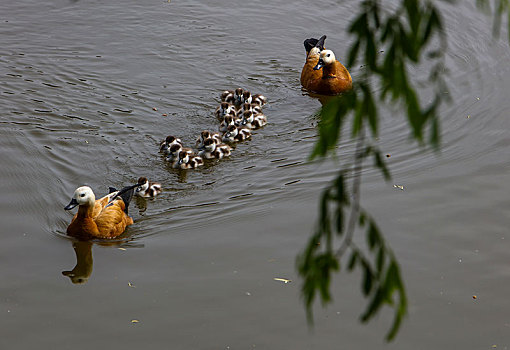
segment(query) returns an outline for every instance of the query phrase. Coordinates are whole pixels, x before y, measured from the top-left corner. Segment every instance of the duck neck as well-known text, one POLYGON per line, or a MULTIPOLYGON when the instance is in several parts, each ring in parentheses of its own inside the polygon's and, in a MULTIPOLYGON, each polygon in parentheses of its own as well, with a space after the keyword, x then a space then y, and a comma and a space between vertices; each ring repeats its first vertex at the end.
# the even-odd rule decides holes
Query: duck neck
POLYGON ((323 67, 323 78, 330 78, 335 77, 335 69, 334 64, 328 64, 323 67))
POLYGON ((87 205, 80 205, 78 211, 77 216, 80 218, 92 218, 94 206, 89 204, 87 205))

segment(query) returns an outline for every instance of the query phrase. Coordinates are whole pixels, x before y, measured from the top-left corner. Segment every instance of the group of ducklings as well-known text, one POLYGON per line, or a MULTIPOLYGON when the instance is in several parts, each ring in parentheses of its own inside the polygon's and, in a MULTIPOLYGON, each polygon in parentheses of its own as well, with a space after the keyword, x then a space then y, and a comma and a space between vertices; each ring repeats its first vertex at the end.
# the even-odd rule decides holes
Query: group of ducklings
MULTIPOLYGON (((248 91, 241 88, 223 91, 220 95, 220 104, 213 113, 219 122, 218 132, 206 130, 201 132, 195 143, 195 148, 185 147, 180 139, 172 135, 168 136, 160 143, 159 151, 166 156, 166 161, 170 162, 174 169, 194 169, 204 165, 204 160, 218 160, 230 156, 235 143, 250 139, 253 131, 267 125, 267 118, 262 111, 262 107, 267 101, 266 97, 260 94, 252 94, 248 91)), ((147 178, 140 177, 134 194, 141 197, 154 197, 162 191, 160 183, 149 182, 147 178)))

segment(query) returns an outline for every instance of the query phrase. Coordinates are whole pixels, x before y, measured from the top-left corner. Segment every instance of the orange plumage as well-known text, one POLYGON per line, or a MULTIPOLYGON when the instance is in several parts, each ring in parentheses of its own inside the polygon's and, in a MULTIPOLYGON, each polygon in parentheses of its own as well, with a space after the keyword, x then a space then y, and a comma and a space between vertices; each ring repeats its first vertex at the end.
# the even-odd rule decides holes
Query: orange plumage
POLYGON ((322 76, 322 71, 313 69, 317 64, 319 60, 320 56, 320 52, 324 49, 324 42, 326 38, 326 34, 319 39, 310 38, 305 40, 304 44, 307 56, 306 57, 306 61, 303 67, 301 74, 301 85, 306 88, 310 81, 318 79, 322 76))
POLYGON ((319 94, 330 95, 336 95, 347 91, 352 88, 352 79, 347 69, 335 58, 334 53, 330 50, 322 50, 319 55, 314 54, 311 58, 312 50, 311 50, 302 72, 301 81, 302 85, 308 90, 319 94), (310 69, 314 62, 316 62, 315 66, 310 69))
POLYGON ((133 188, 129 188, 130 193, 123 196, 116 196, 119 192, 114 192, 100 199, 96 200, 93 191, 87 186, 77 188, 71 201, 65 209, 68 210, 73 208, 79 204, 78 212, 73 218, 67 229, 67 233, 71 236, 81 239, 90 239, 94 238, 107 239, 115 238, 123 233, 128 225, 134 224, 132 218, 127 215, 125 199, 128 205, 132 195, 133 188))

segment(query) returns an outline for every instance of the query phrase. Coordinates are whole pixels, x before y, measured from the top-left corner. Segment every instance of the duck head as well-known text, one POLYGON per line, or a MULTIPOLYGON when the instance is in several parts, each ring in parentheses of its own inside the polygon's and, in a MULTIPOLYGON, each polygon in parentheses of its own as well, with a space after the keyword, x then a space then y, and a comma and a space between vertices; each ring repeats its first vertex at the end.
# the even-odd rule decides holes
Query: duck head
POLYGON ((321 51, 319 60, 317 64, 313 69, 318 70, 322 68, 335 62, 336 60, 334 53, 330 50, 324 50, 322 51, 321 51))
POLYGON ((91 188, 87 186, 83 186, 76 189, 70 202, 64 209, 66 210, 70 210, 79 205, 83 205, 94 206, 95 202, 95 196, 91 188))

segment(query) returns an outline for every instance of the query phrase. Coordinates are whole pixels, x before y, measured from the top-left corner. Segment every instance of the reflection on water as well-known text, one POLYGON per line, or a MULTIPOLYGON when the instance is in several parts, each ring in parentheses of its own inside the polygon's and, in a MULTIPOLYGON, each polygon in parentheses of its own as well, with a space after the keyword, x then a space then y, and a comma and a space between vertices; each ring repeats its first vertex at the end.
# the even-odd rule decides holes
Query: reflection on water
POLYGON ((74 268, 70 271, 62 271, 63 276, 68 276, 73 284, 83 284, 88 282, 88 280, 92 273, 93 267, 93 262, 92 247, 93 243, 88 241, 73 241, 72 244, 76 257, 76 264, 74 268))

